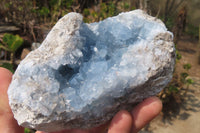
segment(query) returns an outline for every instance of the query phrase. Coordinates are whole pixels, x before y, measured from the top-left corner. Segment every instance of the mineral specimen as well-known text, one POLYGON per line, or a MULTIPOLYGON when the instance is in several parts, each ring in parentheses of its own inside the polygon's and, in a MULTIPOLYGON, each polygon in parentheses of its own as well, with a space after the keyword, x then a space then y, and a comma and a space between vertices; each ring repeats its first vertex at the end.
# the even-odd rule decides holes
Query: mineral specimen
POLYGON ((175 50, 173 42, 173 35, 168 31, 163 23, 156 18, 149 16, 141 10, 137 10, 129 12, 122 13, 117 16, 106 19, 98 23, 93 23, 89 24, 83 23, 81 14, 75 13, 70 13, 60 19, 50 32, 40 47, 28 54, 18 67, 14 75, 8 91, 9 99, 9 103, 16 119, 21 126, 32 128, 44 131, 55 131, 74 128, 89 128, 97 126, 106 122, 112 118, 120 109, 125 109, 129 110, 135 104, 148 97, 156 94, 162 90, 168 83, 171 79, 175 62, 175 50))

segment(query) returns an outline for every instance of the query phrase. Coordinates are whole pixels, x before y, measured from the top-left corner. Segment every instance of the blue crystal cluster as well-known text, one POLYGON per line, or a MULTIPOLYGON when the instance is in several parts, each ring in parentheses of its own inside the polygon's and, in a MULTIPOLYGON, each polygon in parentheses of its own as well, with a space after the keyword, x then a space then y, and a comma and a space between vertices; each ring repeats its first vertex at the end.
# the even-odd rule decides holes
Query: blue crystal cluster
POLYGON ((136 103, 159 92, 171 80, 175 59, 175 51, 172 39, 172 34, 168 32, 164 24, 159 20, 146 14, 141 9, 129 12, 120 14, 116 16, 97 23, 86 24, 82 22, 82 15, 75 13, 70 13, 59 20, 50 32, 47 37, 39 48, 33 51, 21 62, 16 71, 8 91, 9 98, 9 102, 15 117, 20 125, 27 127, 45 131, 56 131, 68 128, 90 128, 102 124, 111 119, 114 114, 121 109, 128 109, 136 103))

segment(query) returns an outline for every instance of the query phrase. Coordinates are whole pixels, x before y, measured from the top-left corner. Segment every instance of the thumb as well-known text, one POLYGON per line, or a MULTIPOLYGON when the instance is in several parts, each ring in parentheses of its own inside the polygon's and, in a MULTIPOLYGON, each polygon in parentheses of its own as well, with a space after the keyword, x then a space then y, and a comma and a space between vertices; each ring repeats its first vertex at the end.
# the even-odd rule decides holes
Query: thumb
POLYGON ((7 91, 12 78, 12 73, 8 70, 0 67, 0 133, 22 133, 24 132, 22 127, 18 126, 17 122, 16 121, 13 116, 13 115, 8 103, 8 98, 7 91))

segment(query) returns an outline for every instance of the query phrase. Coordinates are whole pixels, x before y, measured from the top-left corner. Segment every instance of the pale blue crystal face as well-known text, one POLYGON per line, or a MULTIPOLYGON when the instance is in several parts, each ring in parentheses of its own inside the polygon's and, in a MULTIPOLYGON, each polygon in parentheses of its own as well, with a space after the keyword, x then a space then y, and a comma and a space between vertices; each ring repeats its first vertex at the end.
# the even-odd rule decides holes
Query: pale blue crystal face
MULTIPOLYGON (((44 122, 52 124, 63 120, 67 127, 58 126, 59 129, 69 128, 84 127, 81 122, 71 125, 69 121, 79 119, 80 121, 84 120, 90 126, 98 125, 112 117, 116 111, 142 100, 147 97, 154 95, 160 91, 171 79, 174 65, 174 46, 172 40, 172 34, 168 32, 164 24, 160 21, 143 13, 140 9, 132 12, 122 13, 115 17, 109 18, 98 23, 84 24, 81 15, 74 13, 69 14, 64 17, 56 24, 42 44, 38 49, 30 53, 20 64, 14 76, 8 92, 11 107, 19 104, 29 115, 23 118, 23 115, 13 107, 15 117, 21 125, 39 129, 45 129, 44 122), (33 120, 38 114, 42 115, 40 123, 33 120)), ((53 129, 48 131, 55 131, 53 129)))
POLYGON ((121 16, 110 18, 98 23, 87 24, 83 24, 80 29, 80 34, 84 39, 83 46, 79 52, 82 52, 83 57, 81 57, 81 61, 80 65, 76 66, 78 70, 75 70, 76 72, 69 80, 65 81, 68 85, 64 87, 64 91, 73 88, 75 91, 74 96, 78 95, 79 99, 74 99, 75 101, 80 100, 80 104, 78 104, 72 100, 70 105, 74 108, 78 109, 82 109, 82 105, 90 104, 96 99, 107 93, 114 91, 115 93, 113 97, 120 97, 124 95, 125 89, 138 84, 138 77, 142 82, 146 81, 147 73, 147 68, 151 68, 151 62, 146 62, 146 64, 138 63, 144 59, 144 57, 151 61, 152 55, 146 55, 146 53, 142 53, 139 55, 132 53, 130 51, 139 45, 144 48, 149 42, 146 40, 152 40, 158 32, 163 32, 167 30, 163 25, 159 25, 155 22, 151 22, 144 24, 143 19, 137 18, 138 17, 133 15, 131 16, 129 15, 121 16), (129 22, 128 25, 125 21, 129 22))

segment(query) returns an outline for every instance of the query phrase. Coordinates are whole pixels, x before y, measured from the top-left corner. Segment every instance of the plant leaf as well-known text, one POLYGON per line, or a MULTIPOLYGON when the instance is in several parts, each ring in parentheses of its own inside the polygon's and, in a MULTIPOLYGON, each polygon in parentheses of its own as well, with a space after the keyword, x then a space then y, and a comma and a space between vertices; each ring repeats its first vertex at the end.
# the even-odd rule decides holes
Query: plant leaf
POLYGON ((4 33, 3 42, 8 46, 6 46, 9 50, 10 51, 15 52, 23 43, 23 39, 18 35, 14 35, 7 33, 5 35, 4 33))
POLYGON ((173 85, 170 85, 169 87, 169 91, 172 92, 178 93, 177 92, 179 91, 177 87, 173 85))
POLYGON ((5 33, 3 37, 3 42, 6 46, 7 47, 9 48, 12 44, 15 39, 15 36, 11 34, 7 33, 5 33))
POLYGON ((15 38, 14 42, 12 44, 9 48, 14 52, 23 44, 23 39, 18 35, 16 35, 15 38))
POLYGON ((191 69, 191 64, 187 63, 188 64, 184 64, 183 67, 183 68, 187 70, 191 69))
POLYGON ((187 83, 189 84, 193 84, 195 82, 193 80, 189 78, 188 80, 187 78, 187 83))

